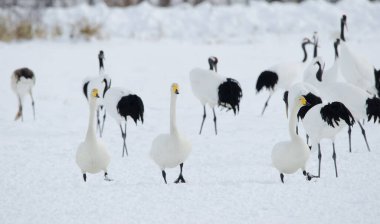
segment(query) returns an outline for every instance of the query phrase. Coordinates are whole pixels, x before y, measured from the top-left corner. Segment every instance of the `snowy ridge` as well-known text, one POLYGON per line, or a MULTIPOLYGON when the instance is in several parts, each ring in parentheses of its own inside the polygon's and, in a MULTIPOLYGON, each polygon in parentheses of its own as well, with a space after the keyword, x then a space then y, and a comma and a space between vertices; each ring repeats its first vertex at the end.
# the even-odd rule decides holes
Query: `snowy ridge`
MULTIPOLYGON (((167 8, 161 8, 145 3, 125 8, 110 8, 103 4, 98 4, 93 7, 84 4, 69 8, 51 8, 40 11, 36 17, 42 27, 50 33, 59 25, 62 33, 60 38, 69 39, 75 32, 75 25, 82 23, 88 23, 94 26, 99 26, 101 30, 100 37, 104 39, 113 38, 124 38, 138 40, 150 40, 171 39, 183 41, 212 43, 229 42, 247 43, 252 41, 255 37, 260 39, 260 35, 269 33, 282 34, 308 32, 315 30, 323 30, 330 35, 337 33, 340 15, 344 13, 349 15, 349 22, 351 37, 364 34, 369 35, 378 27, 380 4, 370 2, 366 0, 344 1, 334 4, 319 0, 317 1, 307 1, 301 4, 281 3, 252 2, 250 7, 239 4, 228 6, 214 6, 208 3, 204 3, 194 7, 184 4, 167 8)), ((18 19, 13 14, 15 10, 7 11, 1 8, 0 17, 18 19)), ((27 15, 28 13, 19 8, 16 13, 27 15)))

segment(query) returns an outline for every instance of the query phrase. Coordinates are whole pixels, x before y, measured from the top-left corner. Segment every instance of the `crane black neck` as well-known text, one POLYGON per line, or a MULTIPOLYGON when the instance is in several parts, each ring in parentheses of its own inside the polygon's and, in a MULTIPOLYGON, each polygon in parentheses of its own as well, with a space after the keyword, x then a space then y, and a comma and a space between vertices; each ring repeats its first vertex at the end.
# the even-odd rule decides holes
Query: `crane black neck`
POLYGON ((303 63, 306 62, 307 58, 307 53, 306 48, 305 48, 308 43, 306 42, 305 42, 301 44, 302 49, 304 53, 304 57, 302 61, 303 63))
POLYGON ((339 56, 338 49, 338 46, 340 41, 338 38, 334 43, 335 58, 336 60, 339 56))
POLYGON ((341 18, 341 22, 340 26, 341 24, 341 29, 340 38, 342 41, 346 41, 345 38, 344 32, 344 28, 346 21, 346 16, 344 16, 341 18))
POLYGON ((323 70, 321 65, 319 61, 316 62, 316 63, 318 66, 319 67, 317 73, 316 72, 316 77, 319 82, 322 82, 322 78, 323 70))

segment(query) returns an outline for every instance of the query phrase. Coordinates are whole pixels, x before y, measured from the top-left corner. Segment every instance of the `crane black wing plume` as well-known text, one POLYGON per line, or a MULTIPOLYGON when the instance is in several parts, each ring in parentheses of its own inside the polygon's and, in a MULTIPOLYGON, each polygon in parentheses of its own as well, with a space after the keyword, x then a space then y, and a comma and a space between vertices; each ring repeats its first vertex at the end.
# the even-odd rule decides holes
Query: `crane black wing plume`
POLYGON ((259 76, 257 80, 256 87, 257 92, 260 92, 264 87, 268 90, 273 90, 278 81, 278 75, 274 72, 266 70, 267 71, 263 71, 259 76))
POLYGON ((242 97, 242 90, 239 83, 235 80, 231 78, 227 78, 227 80, 221 84, 219 85, 218 92, 218 105, 229 109, 232 109, 236 116, 236 112, 238 112, 240 108, 239 107, 240 101, 242 97))
POLYGON ((378 122, 380 123, 380 99, 374 96, 371 100, 371 98, 368 98, 366 101, 367 107, 366 111, 367 113, 368 121, 370 121, 372 117, 374 118, 374 122, 375 124, 378 118, 379 120, 378 122))
POLYGON ((334 124, 335 122, 335 125, 339 126, 339 122, 341 118, 343 120, 345 121, 347 125, 351 126, 353 125, 355 121, 353 116, 346 106, 343 103, 335 101, 336 102, 329 103, 323 107, 322 107, 320 112, 323 120, 327 122, 329 126, 335 127, 334 124))
POLYGON ((127 119, 127 116, 130 116, 134 121, 137 125, 137 120, 141 120, 142 124, 143 122, 144 107, 143 102, 139 96, 133 94, 129 94, 131 95, 124 96, 121 98, 117 105, 117 109, 120 115, 126 119, 127 119))

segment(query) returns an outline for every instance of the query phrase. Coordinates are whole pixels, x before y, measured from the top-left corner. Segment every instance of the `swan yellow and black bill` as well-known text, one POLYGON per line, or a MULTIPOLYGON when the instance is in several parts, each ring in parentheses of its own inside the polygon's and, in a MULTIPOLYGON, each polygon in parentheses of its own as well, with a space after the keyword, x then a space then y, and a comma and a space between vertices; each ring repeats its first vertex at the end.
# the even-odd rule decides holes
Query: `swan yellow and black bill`
POLYGON ((308 104, 308 103, 305 97, 303 96, 301 96, 299 100, 300 100, 301 105, 304 106, 308 104))
POLYGON ((99 98, 99 96, 98 89, 93 89, 91 95, 94 97, 99 98))
POLYGON ((173 83, 172 86, 172 92, 176 94, 179 94, 179 85, 177 83, 173 83))

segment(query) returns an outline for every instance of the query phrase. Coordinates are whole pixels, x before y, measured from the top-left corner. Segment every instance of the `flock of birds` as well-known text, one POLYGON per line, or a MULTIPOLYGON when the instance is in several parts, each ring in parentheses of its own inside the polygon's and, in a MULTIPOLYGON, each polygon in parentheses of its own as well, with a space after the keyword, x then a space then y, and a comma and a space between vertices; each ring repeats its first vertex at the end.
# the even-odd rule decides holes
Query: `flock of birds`
MULTIPOLYGON (((369 152, 370 149, 362 122, 366 119, 380 122, 380 85, 380 71, 375 69, 366 59, 355 54, 346 43, 345 32, 347 25, 347 18, 344 14, 341 18, 340 37, 334 43, 335 62, 331 68, 325 70, 325 64, 322 57, 318 56, 318 36, 315 32, 312 39, 304 38, 301 45, 304 55, 303 63, 295 64, 282 64, 276 65, 262 72, 257 79, 256 86, 257 93, 266 88, 270 92, 261 114, 264 114, 272 95, 278 90, 283 90, 286 113, 289 118, 289 130, 290 140, 276 143, 272 151, 272 164, 279 171, 281 180, 284 184, 284 174, 291 174, 301 169, 307 180, 320 177, 321 157, 320 140, 329 138, 332 142, 336 178, 338 174, 335 147, 335 137, 344 127, 348 127, 349 143, 349 149, 351 153, 351 130, 355 122, 360 127, 369 152), (313 175, 306 171, 306 164, 309 159, 311 146, 318 146, 318 154, 319 164, 318 175, 313 175), (310 64, 304 69, 307 58, 306 45, 314 45, 314 56, 310 64), (298 124, 300 120, 306 133, 306 143, 298 134, 298 124), (338 81, 339 70, 346 81, 338 81), (299 76, 303 71, 303 81, 297 82, 299 76)), ((105 74, 104 63, 104 52, 100 51, 98 55, 99 63, 99 75, 85 79, 83 83, 83 93, 89 104, 89 120, 86 138, 77 148, 76 161, 86 182, 88 173, 98 173, 103 171, 105 180, 110 181, 107 168, 110 162, 110 158, 105 145, 99 140, 102 136, 107 113, 119 124, 123 141, 122 156, 128 155, 126 140, 127 134, 127 117, 131 118, 135 123, 144 121, 144 104, 140 97, 127 89, 116 87, 111 87, 111 78, 105 74)), ((213 112, 214 130, 217 135, 217 120, 215 112, 216 105, 233 111, 235 116, 239 110, 240 101, 243 95, 239 82, 234 79, 225 77, 217 73, 218 58, 211 56, 208 60, 209 69, 196 68, 190 71, 190 82, 193 93, 199 100, 204 110, 199 134, 201 134, 206 115, 206 105, 209 105, 213 112)), ((165 169, 180 166, 180 174, 174 183, 186 183, 182 173, 184 163, 191 152, 191 143, 178 129, 176 123, 176 103, 180 88, 177 83, 173 83, 170 88, 171 99, 170 104, 170 132, 166 134, 160 134, 152 142, 150 154, 153 161, 159 166, 165 183, 167 183, 165 169)), ((34 100, 32 92, 36 80, 33 71, 27 68, 21 68, 13 72, 11 79, 11 85, 18 98, 19 108, 14 120, 23 119, 23 103, 25 96, 29 94, 32 101, 34 119, 35 117, 34 100)))

